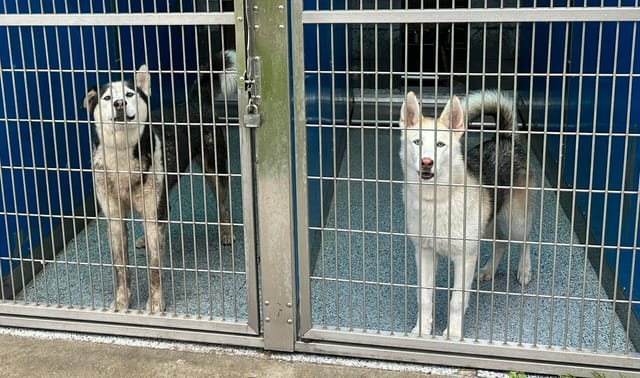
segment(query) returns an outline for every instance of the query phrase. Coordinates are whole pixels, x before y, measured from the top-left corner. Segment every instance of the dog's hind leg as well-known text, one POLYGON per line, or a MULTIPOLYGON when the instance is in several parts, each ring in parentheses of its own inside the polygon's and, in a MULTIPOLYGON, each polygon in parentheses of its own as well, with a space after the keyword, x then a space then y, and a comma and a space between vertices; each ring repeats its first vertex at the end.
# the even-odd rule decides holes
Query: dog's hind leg
POLYGON ((232 243, 233 239, 233 232, 230 218, 228 198, 229 184, 227 154, 227 150, 224 136, 220 127, 215 127, 215 137, 210 133, 205 135, 206 141, 209 148, 205 147, 204 159, 204 165, 203 169, 205 173, 206 181, 216 197, 218 210, 218 217, 220 233, 220 240, 223 245, 228 245, 232 243), (215 149, 213 147, 215 142, 215 149))
POLYGON ((522 244, 518 269, 517 278, 521 285, 525 285, 529 283, 532 277, 531 268, 531 258, 529 245, 527 241, 531 228, 533 220, 533 194, 531 190, 527 199, 527 191, 523 189, 513 190, 513 200, 512 204, 513 208, 511 224, 511 230, 512 238, 522 244))
POLYGON ((444 330, 443 336, 455 339, 460 339, 463 335, 463 319, 469 303, 470 291, 476 267, 478 246, 477 241, 467 240, 465 247, 466 251, 460 246, 452 244, 451 249, 457 248, 461 251, 451 251, 451 259, 454 265, 454 285, 449 304, 449 320, 447 329, 444 330))
MULTIPOLYGON (((505 252, 508 245, 508 242, 500 240, 506 240, 506 236, 502 234, 501 230, 498 226, 496 236, 498 240, 495 243, 495 248, 488 261, 482 267, 479 272, 479 279, 482 281, 488 281, 493 279, 498 266, 505 252)), ((488 230, 486 234, 490 237, 493 237, 493 231, 488 230)))
POLYGON ((437 257, 433 248, 427 247, 420 248, 419 239, 414 242, 416 252, 416 256, 419 281, 418 296, 418 303, 419 311, 416 325, 412 331, 412 334, 425 337, 431 335, 433 319, 433 307, 435 283, 435 275, 437 268, 437 257))

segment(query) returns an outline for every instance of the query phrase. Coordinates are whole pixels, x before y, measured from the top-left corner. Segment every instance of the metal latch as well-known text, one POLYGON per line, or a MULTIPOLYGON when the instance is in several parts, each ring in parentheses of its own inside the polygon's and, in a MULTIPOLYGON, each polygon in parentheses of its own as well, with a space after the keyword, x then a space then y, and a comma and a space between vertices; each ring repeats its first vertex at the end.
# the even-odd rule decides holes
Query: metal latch
POLYGON ((244 76, 245 90, 248 100, 243 117, 245 127, 256 128, 261 126, 261 119, 258 105, 260 100, 260 57, 255 56, 253 57, 249 57, 247 61, 247 70, 244 76))

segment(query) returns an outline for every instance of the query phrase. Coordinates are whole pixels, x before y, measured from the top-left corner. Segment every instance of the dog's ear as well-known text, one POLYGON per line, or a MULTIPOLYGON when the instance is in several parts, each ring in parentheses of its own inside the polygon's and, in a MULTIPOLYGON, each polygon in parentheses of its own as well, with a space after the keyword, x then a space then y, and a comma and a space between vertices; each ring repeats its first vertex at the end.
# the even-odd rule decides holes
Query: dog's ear
POLYGON ((91 112, 93 112, 93 111, 96 106, 98 102, 98 95, 97 86, 93 86, 87 93, 84 98, 82 103, 83 107, 91 112))
POLYGON ((421 111, 420 105, 414 92, 410 91, 407 94, 402 106, 400 115, 400 119, 399 123, 401 128, 408 128, 415 127, 420 124, 421 111))
POLYGON ((149 96, 151 95, 150 90, 150 76, 148 68, 146 64, 142 64, 139 68, 135 76, 136 87, 140 89, 145 95, 149 96))
POLYGON ((448 102, 439 118, 439 122, 451 129, 456 130, 460 130, 464 128, 464 112, 458 97, 454 95, 448 102))

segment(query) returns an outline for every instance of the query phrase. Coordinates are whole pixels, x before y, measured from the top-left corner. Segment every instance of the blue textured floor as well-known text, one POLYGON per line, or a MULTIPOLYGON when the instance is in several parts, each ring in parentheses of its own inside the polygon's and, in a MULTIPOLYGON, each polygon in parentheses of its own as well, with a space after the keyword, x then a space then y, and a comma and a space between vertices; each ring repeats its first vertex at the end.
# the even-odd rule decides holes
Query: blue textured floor
MULTIPOLYGON (((200 316, 204 318, 222 318, 233 321, 247 319, 244 241, 242 223, 242 203, 237 130, 232 130, 230 137, 231 171, 231 211, 235 240, 232 246, 219 246, 218 225, 204 222, 217 222, 217 208, 214 194, 205 185, 200 167, 196 164, 192 166, 193 175, 183 177, 170 196, 171 207, 164 261, 163 280, 166 311, 170 313, 200 316)), ((102 220, 88 220, 87 226, 56 256, 56 260, 45 265, 45 269, 18 295, 17 300, 35 303, 91 308, 104 308, 112 305, 114 285, 107 236, 106 222, 102 220)), ((129 226, 129 245, 130 265, 139 267, 132 270, 132 309, 145 309, 148 293, 146 265, 146 252, 142 249, 134 249, 131 234, 132 228, 136 238, 143 234, 141 221, 130 221, 129 226)))
MULTIPOLYGON (((404 334, 414 326, 417 314, 414 249, 404 235, 404 214, 401 184, 390 184, 388 179, 403 180, 397 152, 399 146, 399 130, 380 129, 380 131, 353 129, 350 133, 347 152, 341 165, 320 251, 311 251, 317 257, 312 274, 312 315, 314 326, 350 328, 404 334)), ((628 345, 624 330, 582 249, 576 248, 544 246, 540 249, 534 246, 532 252, 534 276, 524 289, 516 282, 517 252, 512 257, 509 271, 506 259, 500 262, 495 281, 475 285, 465 322, 465 337, 583 348, 588 351, 595 348, 622 352, 628 345)), ((177 222, 170 227, 163 279, 167 312, 242 321, 247 315, 245 264, 242 227, 234 227, 235 241, 233 247, 219 247, 217 225, 203 225, 207 215, 216 214, 214 196, 207 190, 204 196, 202 177, 195 174, 192 180, 185 178, 171 195, 171 220, 177 222)), ((92 308, 107 308, 113 299, 113 282, 104 221, 91 221, 20 295, 17 299, 31 303, 68 305, 92 308)), ((530 240, 569 243, 573 234, 569 220, 563 212, 555 220, 556 196, 552 191, 546 191, 542 200, 543 221, 540 221, 540 203, 536 206, 535 225, 530 240)), ((435 331, 439 334, 446 326, 447 262, 441 259, 437 282, 443 289, 437 293, 435 331)), ((146 270, 138 267, 132 277, 132 308, 144 309, 147 295, 146 270)), ((232 179, 233 223, 242 224, 242 208, 239 176, 232 179)), ((145 255, 142 249, 131 254, 133 265, 145 265, 145 255)), ((482 249, 481 263, 485 262, 491 246, 488 242, 482 249)), ((233 156, 232 174, 238 173, 238 156, 233 156)), ((135 235, 141 235, 139 224, 134 224, 135 235)), ((230 144, 236 145, 238 137, 232 134, 230 144)), ((540 171, 539 163, 534 162, 532 169, 540 171)))
MULTIPOLYGON (((314 325, 322 327, 389 332, 404 334, 414 327, 417 315, 415 258, 413 246, 404 237, 404 210, 401 184, 390 184, 389 179, 402 180, 403 176, 397 152, 400 144, 398 129, 361 130, 353 128, 349 131, 347 154, 339 169, 338 177, 350 179, 336 181, 334 198, 330 205, 322 242, 312 274, 312 314, 314 325)), ((595 348, 622 352, 627 346, 626 333, 598 281, 598 277, 585 257, 584 248, 535 246, 531 248, 533 279, 524 289, 517 281, 516 276, 519 247, 514 247, 508 271, 506 257, 501 261, 494 281, 474 285, 465 320, 465 337, 581 348, 588 350, 595 348)), ((535 223, 530 241, 578 243, 579 239, 574 235, 568 217, 561 211, 555 220, 557 201, 554 191, 545 191, 543 198, 538 195, 534 217, 535 223), (541 222, 540 215, 541 208, 544 215, 541 222)), ((440 334, 446 326, 447 293, 447 270, 452 268, 445 259, 441 259, 437 279, 438 289, 436 303, 435 332, 440 334)), ((481 263, 485 262, 491 250, 491 243, 482 246, 481 263)), ((532 168, 541 178, 539 162, 533 161, 532 168)), ((546 180, 545 188, 554 187, 546 180)))

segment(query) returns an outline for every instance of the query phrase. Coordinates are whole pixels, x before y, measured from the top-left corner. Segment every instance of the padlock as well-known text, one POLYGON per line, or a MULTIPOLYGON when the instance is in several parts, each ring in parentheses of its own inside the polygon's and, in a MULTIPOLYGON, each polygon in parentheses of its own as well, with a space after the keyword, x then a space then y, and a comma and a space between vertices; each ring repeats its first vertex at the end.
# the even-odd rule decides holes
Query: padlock
POLYGON ((244 122, 244 126, 250 128, 256 128, 261 126, 261 118, 259 113, 258 108, 255 104, 249 104, 246 108, 243 116, 244 122))

